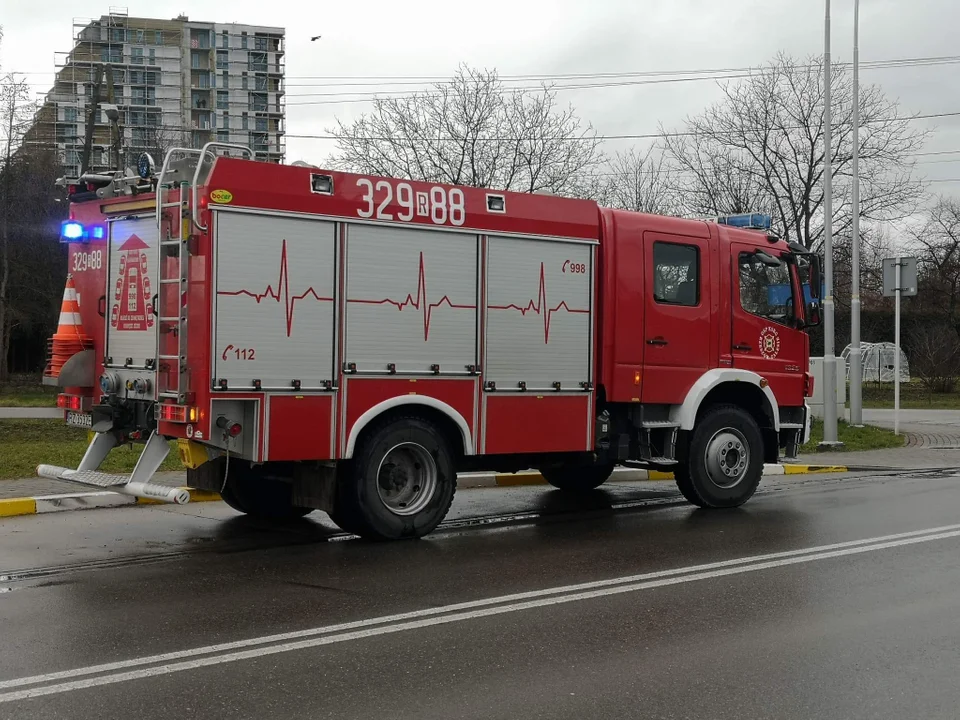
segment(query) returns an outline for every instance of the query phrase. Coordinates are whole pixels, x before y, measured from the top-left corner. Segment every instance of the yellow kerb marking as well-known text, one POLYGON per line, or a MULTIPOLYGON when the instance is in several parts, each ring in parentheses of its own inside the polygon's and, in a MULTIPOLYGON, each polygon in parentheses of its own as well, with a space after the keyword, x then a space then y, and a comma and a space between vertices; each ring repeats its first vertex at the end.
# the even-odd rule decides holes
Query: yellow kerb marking
POLYGON ((20 498, 12 499, 0 500, 0 517, 8 517, 33 514, 36 514, 36 501, 32 498, 20 498))

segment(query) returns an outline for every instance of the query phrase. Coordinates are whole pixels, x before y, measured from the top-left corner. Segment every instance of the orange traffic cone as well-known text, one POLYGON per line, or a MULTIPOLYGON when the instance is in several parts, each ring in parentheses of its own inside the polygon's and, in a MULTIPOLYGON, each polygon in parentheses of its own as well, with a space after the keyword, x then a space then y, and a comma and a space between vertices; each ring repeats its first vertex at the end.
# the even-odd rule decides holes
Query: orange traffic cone
POLYGON ((52 351, 49 364, 44 374, 51 377, 57 377, 66 361, 75 354, 92 346, 92 340, 83 330, 75 286, 71 275, 68 274, 63 298, 57 332, 52 336, 52 351))

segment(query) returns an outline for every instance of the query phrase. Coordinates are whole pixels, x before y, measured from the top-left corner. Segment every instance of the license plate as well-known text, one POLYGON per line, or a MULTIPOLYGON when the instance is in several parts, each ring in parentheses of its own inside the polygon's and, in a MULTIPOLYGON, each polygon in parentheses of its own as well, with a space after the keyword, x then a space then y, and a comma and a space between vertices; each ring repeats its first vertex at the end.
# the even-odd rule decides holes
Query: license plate
POLYGON ((85 428, 89 429, 92 428, 92 418, 90 414, 70 411, 67 411, 66 420, 67 425, 77 427, 85 428))

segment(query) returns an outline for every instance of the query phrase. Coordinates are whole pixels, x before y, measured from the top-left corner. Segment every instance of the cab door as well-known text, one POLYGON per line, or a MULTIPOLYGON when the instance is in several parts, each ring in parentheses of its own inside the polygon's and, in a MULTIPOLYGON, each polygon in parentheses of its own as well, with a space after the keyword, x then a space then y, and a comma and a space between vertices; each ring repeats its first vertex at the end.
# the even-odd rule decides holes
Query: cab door
POLYGON ((734 366, 755 372, 767 379, 780 406, 803 405, 803 376, 806 351, 806 336, 800 329, 798 308, 802 308, 796 267, 785 259, 778 250, 735 243, 731 245, 733 274, 732 291, 732 357, 734 366))
POLYGON ((642 403, 665 404, 681 404, 688 391, 710 365, 711 327, 712 323, 708 239, 652 232, 644 232, 645 291, 643 327, 644 337, 644 354, 641 399, 642 403))

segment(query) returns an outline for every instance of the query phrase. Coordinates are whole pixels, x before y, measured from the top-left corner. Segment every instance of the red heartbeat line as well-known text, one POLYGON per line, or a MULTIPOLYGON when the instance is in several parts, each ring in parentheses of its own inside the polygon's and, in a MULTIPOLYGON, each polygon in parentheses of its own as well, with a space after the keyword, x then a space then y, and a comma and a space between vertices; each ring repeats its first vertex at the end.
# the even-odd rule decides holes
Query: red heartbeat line
POLYGON ((379 300, 347 299, 351 303, 377 305, 392 305, 400 312, 408 306, 421 311, 423 315, 423 323, 424 341, 428 341, 433 310, 445 305, 452 309, 467 309, 476 310, 476 305, 456 304, 451 301, 449 296, 445 295, 436 302, 428 302, 425 274, 424 256, 422 251, 419 257, 418 284, 415 297, 409 293, 403 301, 397 301, 390 298, 379 300))
POLYGON ((589 310, 570 308, 564 300, 551 309, 547 305, 547 299, 544 264, 541 261, 538 296, 535 300, 531 299, 525 307, 512 304, 501 306, 487 305, 490 310, 517 310, 524 316, 531 311, 542 316, 544 328, 544 343, 548 345, 551 323, 553 314, 561 310, 576 314, 589 314, 589 310))
POLYGON ((283 302, 285 308, 286 322, 286 335, 290 338, 296 302, 311 296, 317 301, 324 302, 333 302, 333 297, 320 297, 313 287, 309 287, 303 293, 291 296, 290 291, 286 239, 282 243, 279 273, 279 278, 275 289, 272 285, 268 285, 265 291, 261 294, 244 289, 235 291, 218 291, 218 295, 231 296, 245 296, 253 298, 259 305, 265 298, 270 298, 278 303, 283 302))

